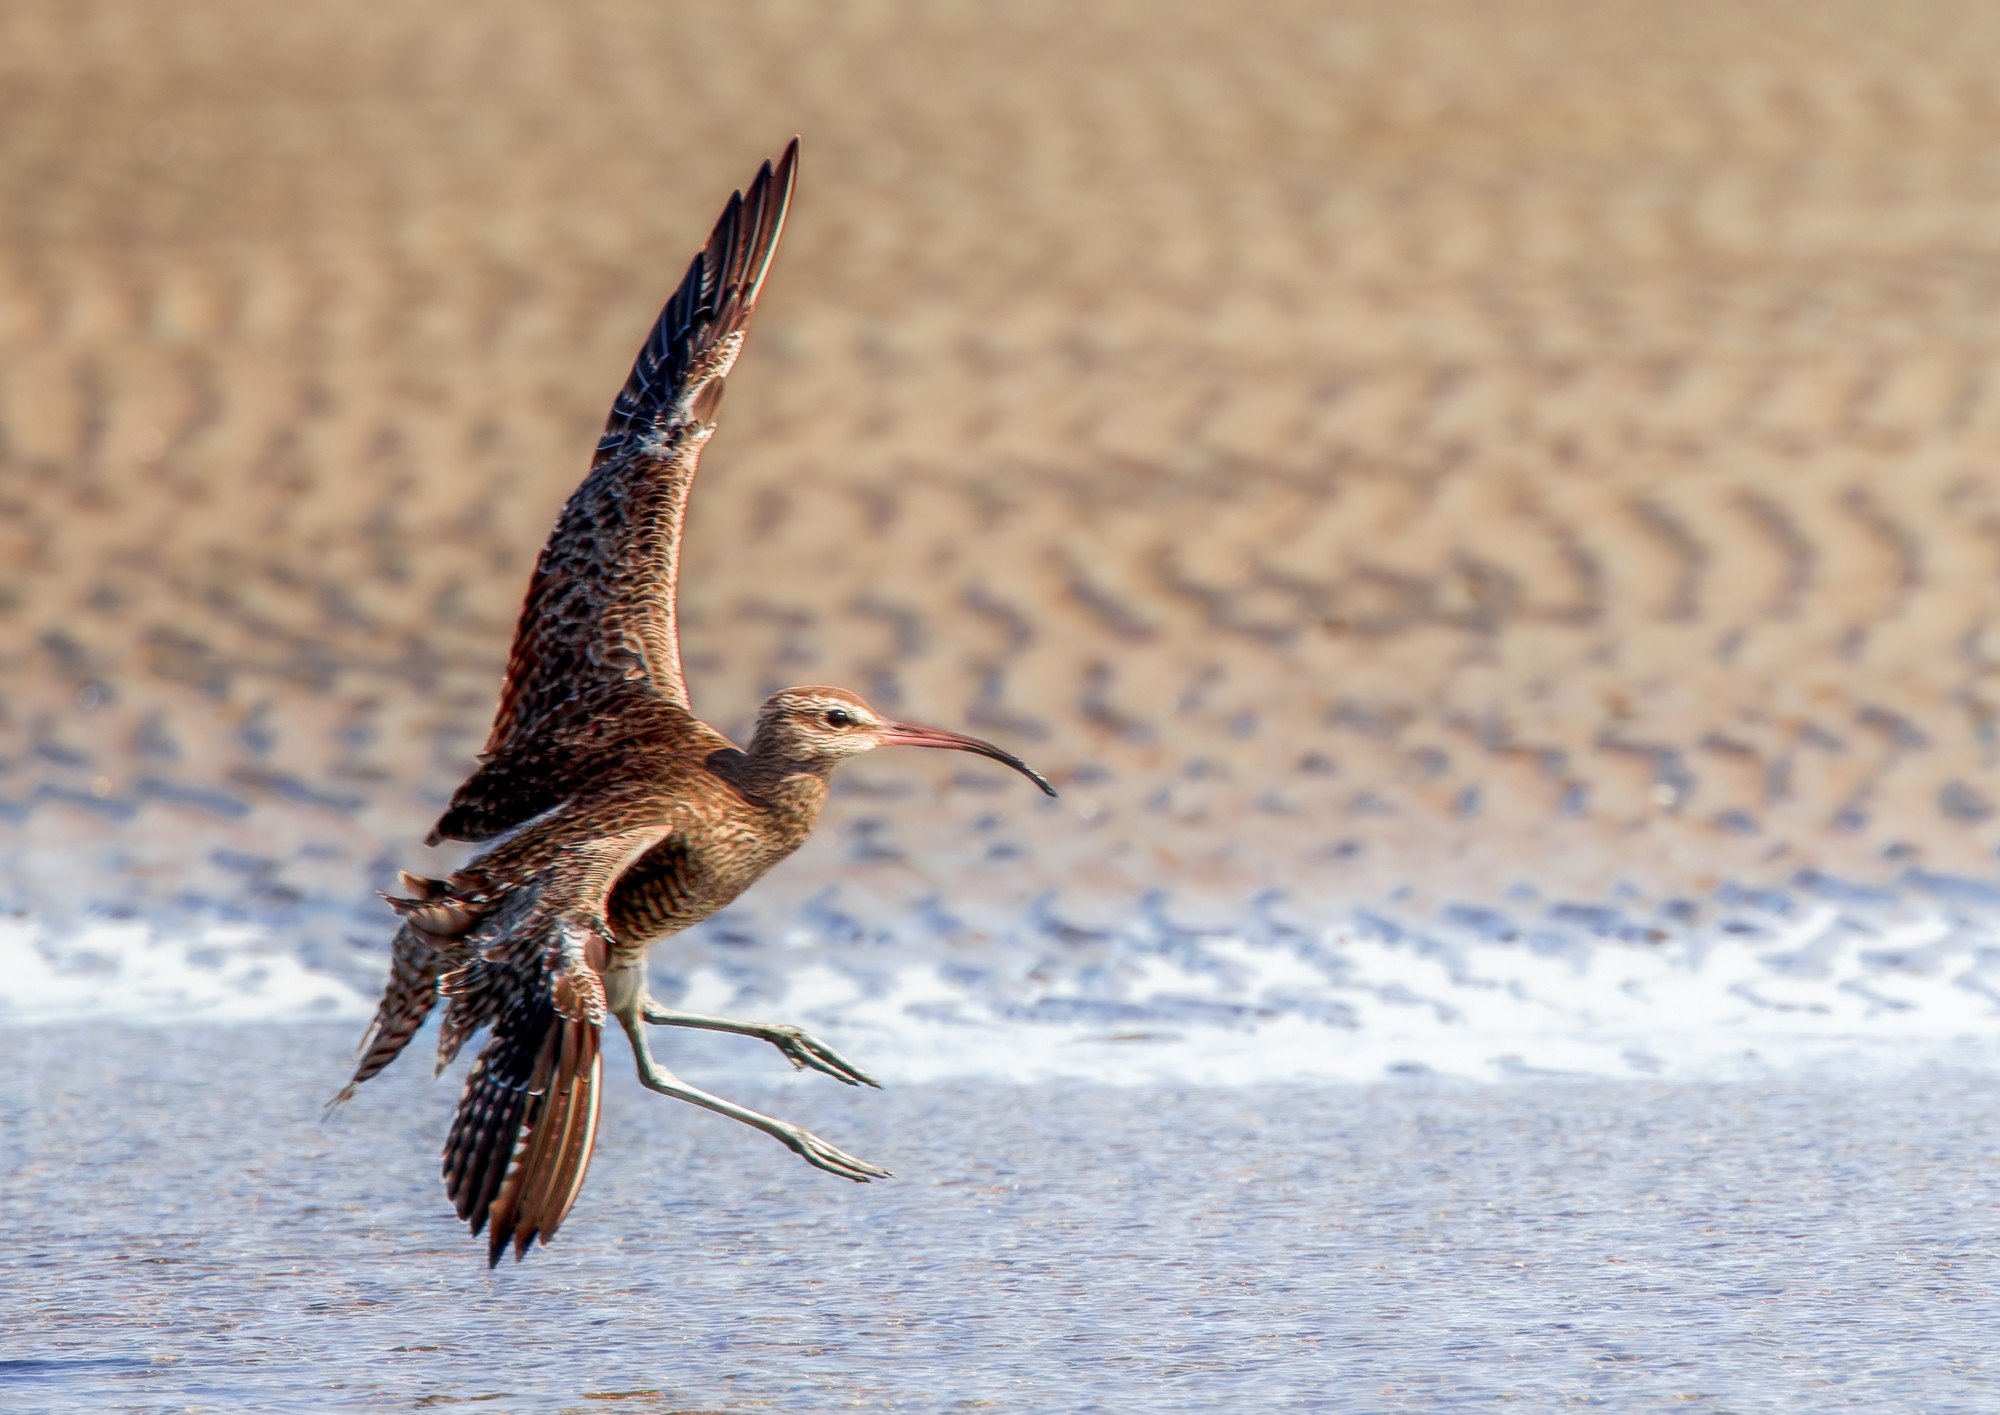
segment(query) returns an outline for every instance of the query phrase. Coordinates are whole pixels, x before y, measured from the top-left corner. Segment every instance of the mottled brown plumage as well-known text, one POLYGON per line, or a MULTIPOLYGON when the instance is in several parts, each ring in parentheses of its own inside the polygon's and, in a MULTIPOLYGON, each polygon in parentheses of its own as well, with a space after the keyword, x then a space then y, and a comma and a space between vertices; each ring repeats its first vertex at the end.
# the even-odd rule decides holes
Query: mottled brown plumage
POLYGON ((390 979, 341 1102, 397 1056, 442 996, 439 1067, 483 1028, 491 1032, 470 1074, 445 1150, 442 1175, 459 1216, 488 1236, 490 1262, 553 1236, 577 1198, 594 1145, 601 1095, 601 1025, 614 1016, 629 1037, 643 1085, 764 1129, 820 1169, 857 1181, 887 1175, 791 1124, 742 1108, 680 1081, 651 1058, 647 1024, 733 1032, 770 1041, 794 1062, 854 1084, 875 1082, 833 1050, 795 1027, 672 1012, 647 996, 643 964, 647 947, 722 909, 809 836, 839 761, 882 745, 910 745, 970 751, 1004 763, 1055 791, 1013 755, 972 737, 885 720, 856 695, 831 687, 790 688, 765 702, 747 751, 693 716, 680 665, 675 603, 681 527, 698 460, 784 226, 797 160, 797 140, 729 204, 652 331, 615 403, 590 472, 564 508, 531 580, 487 749, 429 838, 490 843, 485 853, 446 880, 403 875, 390 979))

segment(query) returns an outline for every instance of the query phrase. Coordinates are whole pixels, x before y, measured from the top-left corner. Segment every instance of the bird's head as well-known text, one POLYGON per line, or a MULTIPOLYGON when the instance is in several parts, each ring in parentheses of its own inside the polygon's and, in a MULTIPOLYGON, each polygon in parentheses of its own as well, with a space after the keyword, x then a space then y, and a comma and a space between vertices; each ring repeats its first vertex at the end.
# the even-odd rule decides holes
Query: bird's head
POLYGON ((841 761, 884 746, 913 746, 966 751, 1003 764, 1025 775, 1051 797, 1058 793, 1047 781, 1017 757, 995 745, 967 735, 895 721, 882 716, 856 694, 835 687, 807 686, 786 689, 768 698, 761 708, 750 755, 790 763, 816 771, 827 771, 841 761))

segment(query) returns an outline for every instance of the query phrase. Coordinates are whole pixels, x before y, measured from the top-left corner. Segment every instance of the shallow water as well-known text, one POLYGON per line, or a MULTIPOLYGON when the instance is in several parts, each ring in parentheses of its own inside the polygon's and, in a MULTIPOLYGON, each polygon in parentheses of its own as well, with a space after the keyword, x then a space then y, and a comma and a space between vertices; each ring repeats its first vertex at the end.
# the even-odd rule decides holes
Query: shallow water
POLYGON ((1511 1401, 1529 1408, 1991 1410, 1999 1401, 2000 1111, 1980 1070, 1806 1074, 1722 1085, 1595 1081, 1228 1088, 926 1084, 864 1094, 778 1077, 782 1062, 707 1045, 680 1054, 692 1072, 742 1098, 802 1120, 900 1175, 864 1189, 814 1174, 762 1137, 615 1081, 586 1197, 553 1247, 491 1273, 443 1206, 433 1164, 456 1087, 398 1067, 330 1125, 316 1118, 352 1040, 342 1028, 64 1028, 2 1032, 9 1293, 0 1330, 0 1405, 10 1410, 415 1409, 474 1403, 503 1410, 1425 1410, 1511 1401))

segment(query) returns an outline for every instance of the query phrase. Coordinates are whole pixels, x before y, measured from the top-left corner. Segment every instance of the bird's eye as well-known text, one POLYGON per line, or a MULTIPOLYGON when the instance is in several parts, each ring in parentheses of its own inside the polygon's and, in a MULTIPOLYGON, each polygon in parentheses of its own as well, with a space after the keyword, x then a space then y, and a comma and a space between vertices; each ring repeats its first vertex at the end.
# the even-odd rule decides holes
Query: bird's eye
POLYGON ((841 728, 851 725, 854 720, 850 712, 840 708, 834 708, 826 711, 823 718, 826 724, 832 727, 841 728))

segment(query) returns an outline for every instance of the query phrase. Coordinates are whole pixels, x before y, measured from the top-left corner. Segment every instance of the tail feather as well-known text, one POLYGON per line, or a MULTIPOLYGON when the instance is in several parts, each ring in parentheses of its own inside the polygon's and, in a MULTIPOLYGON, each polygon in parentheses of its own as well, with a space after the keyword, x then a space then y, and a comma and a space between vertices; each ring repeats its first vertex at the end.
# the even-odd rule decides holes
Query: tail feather
POLYGON ((553 1179, 545 1196, 530 1213, 544 1244, 552 1239, 579 1197, 594 1150, 601 1109, 602 1091, 601 1027, 572 1023, 567 1027, 591 1053, 587 1061, 588 1085, 573 1108, 566 1142, 557 1164, 551 1171, 553 1179))
POLYGON ((593 1151, 601 1097, 600 1028, 589 1021, 564 1019, 544 996, 525 998, 502 1017, 468 1081, 445 1153, 443 1175, 459 1216, 477 1233, 489 1228, 489 1264, 496 1264, 511 1241, 520 1258, 536 1240, 551 1239, 577 1199, 593 1151))
POLYGON ((594 1147, 601 1096, 600 1029, 589 1022, 562 1020, 558 1022, 557 1062, 548 1087, 533 1105, 517 1158, 492 1205, 488 1264, 496 1264, 511 1239, 518 1261, 538 1238, 545 1243, 553 1238, 580 1191, 594 1147))
POLYGON ((544 999, 522 998, 500 1019, 468 1077, 445 1149, 442 1170, 448 1194, 458 1214, 477 1233, 483 1230, 491 1204, 501 1185, 518 1136, 534 1098, 530 1089, 552 1030, 553 1012, 544 999))

